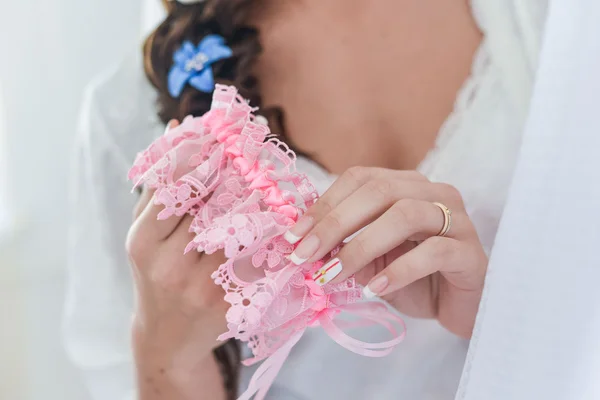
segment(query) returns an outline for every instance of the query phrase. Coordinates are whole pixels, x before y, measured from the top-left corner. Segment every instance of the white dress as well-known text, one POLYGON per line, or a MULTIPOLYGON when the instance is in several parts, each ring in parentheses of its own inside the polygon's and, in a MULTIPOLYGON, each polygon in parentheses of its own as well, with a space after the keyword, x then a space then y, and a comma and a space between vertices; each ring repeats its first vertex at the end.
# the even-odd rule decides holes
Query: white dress
MULTIPOLYGON (((70 272, 64 326, 65 343, 69 356, 82 372, 94 400, 117 400, 135 398, 135 383, 129 331, 133 307, 133 285, 124 245, 136 197, 130 194, 131 184, 125 178, 136 154, 162 133, 164 128, 156 116, 154 105, 155 94, 145 78, 140 57, 132 57, 92 83, 85 97, 78 141, 78 165, 72 207, 74 213, 70 241, 70 272)), ((473 1, 473 12, 486 36, 474 60, 472 76, 465 83, 457 99, 455 110, 443 126, 436 145, 418 169, 432 180, 453 184, 460 190, 486 250, 491 250, 519 149, 522 130, 533 80, 547 0, 481 1, 473 1)), ((383 399, 449 400, 455 397, 469 343, 447 332, 435 321, 407 319, 408 337, 391 356, 381 359, 370 359, 353 354, 340 347, 319 330, 310 330, 294 349, 267 398, 280 400, 357 399, 383 399)), ((300 160, 299 169, 308 174, 320 191, 324 191, 334 179, 308 160, 300 160)), ((253 368, 245 368, 242 374, 242 391, 251 374, 253 368)), ((366 340, 377 340, 376 332, 372 333, 366 340)))

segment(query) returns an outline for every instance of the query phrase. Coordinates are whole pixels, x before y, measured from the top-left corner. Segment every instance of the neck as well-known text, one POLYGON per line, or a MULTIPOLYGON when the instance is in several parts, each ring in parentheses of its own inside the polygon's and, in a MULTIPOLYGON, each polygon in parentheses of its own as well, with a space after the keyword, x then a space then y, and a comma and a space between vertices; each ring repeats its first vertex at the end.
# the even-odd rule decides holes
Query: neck
POLYGON ((266 105, 279 105, 285 110, 287 135, 299 149, 310 155, 332 172, 339 173, 353 165, 375 166, 399 169, 414 169, 432 146, 441 125, 451 111, 458 90, 470 72, 473 55, 481 39, 468 7, 463 0, 440 2, 436 0, 393 0, 338 2, 315 1, 289 2, 287 7, 277 7, 257 18, 264 50, 257 67, 266 105))

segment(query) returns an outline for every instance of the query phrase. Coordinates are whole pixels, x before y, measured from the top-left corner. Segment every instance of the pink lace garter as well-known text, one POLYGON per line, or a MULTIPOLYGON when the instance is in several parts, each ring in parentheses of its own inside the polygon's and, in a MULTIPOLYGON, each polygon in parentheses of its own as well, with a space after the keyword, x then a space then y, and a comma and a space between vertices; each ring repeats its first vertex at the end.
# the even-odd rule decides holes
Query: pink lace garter
POLYGON ((404 322, 380 302, 361 302, 362 290, 352 277, 338 284, 317 285, 311 277, 323 265, 324 260, 297 266, 289 261, 288 256, 294 248, 281 237, 304 211, 316 201, 318 194, 306 176, 295 171, 295 154, 282 142, 270 134, 268 127, 252 115, 254 111, 233 87, 216 85, 211 110, 201 117, 186 117, 178 127, 169 129, 147 149, 139 154, 128 175, 137 188, 140 184, 155 190, 155 204, 165 206, 158 219, 191 214, 194 218, 189 230, 196 235, 184 250, 211 253, 223 250, 227 260, 212 275, 216 284, 222 286, 230 307, 226 315, 228 329, 218 340, 234 338, 247 343, 255 357, 243 362, 248 365, 265 360, 255 373, 248 389, 239 399, 263 399, 293 346, 299 341, 306 329, 319 326, 335 341, 349 350, 365 356, 378 357, 388 355, 405 336, 404 322), (392 339, 382 343, 367 343, 348 336, 346 329, 378 324, 392 333, 392 339), (353 321, 336 318, 341 311, 359 318, 353 321))

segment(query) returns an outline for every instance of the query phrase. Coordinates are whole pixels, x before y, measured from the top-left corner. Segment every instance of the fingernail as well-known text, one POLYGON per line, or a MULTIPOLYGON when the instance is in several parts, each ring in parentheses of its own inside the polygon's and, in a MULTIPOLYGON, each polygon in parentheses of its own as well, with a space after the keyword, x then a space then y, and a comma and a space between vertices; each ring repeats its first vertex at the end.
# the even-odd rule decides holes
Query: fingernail
POLYGON ((363 292, 364 298, 371 299, 377 296, 381 293, 387 288, 389 281, 387 275, 383 275, 373 279, 368 285, 364 287, 363 292))
POLYGON ((288 231, 284 233, 284 238, 288 243, 293 244, 297 243, 300 239, 301 241, 301 237, 294 235, 291 231, 288 231))
POLYGON ((313 279, 318 285, 322 286, 328 283, 338 276, 341 272, 343 268, 341 261, 337 258, 334 258, 327 263, 318 271, 313 275, 313 279))
POLYGON ((319 248, 320 242, 319 238, 315 235, 310 235, 302 241, 292 254, 290 255, 290 259, 295 265, 300 265, 306 262, 310 257, 316 253, 319 248))
POLYGON ((313 226, 314 219, 309 216, 302 216, 298 221, 293 227, 284 234, 284 239, 291 244, 295 244, 303 238, 310 230, 313 226))

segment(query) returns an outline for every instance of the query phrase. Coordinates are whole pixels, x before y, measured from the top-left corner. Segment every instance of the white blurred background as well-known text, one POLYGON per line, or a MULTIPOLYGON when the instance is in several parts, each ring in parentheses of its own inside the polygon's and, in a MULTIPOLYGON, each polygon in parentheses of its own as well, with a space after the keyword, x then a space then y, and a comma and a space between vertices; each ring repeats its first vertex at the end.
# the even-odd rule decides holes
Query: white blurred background
POLYGON ((8 400, 50 399, 83 400, 88 398, 77 374, 67 361, 60 340, 61 313, 65 276, 68 182, 71 171, 71 152, 83 90, 93 77, 131 52, 140 51, 141 39, 161 17, 160 0, 0 0, 0 315, 0 398, 8 400))

